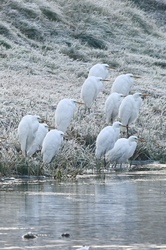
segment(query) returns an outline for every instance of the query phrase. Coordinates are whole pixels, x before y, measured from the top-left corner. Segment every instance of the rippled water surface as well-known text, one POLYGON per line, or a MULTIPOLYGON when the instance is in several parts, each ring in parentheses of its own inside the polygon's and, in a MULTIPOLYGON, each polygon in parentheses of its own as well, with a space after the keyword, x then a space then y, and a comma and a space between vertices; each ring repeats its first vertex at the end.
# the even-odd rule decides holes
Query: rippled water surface
POLYGON ((37 182, 30 181, 26 184, 13 186, 15 187, 11 189, 1 189, 0 194, 0 249, 54 249, 73 250, 85 245, 90 246, 90 249, 97 249, 101 250, 108 249, 166 249, 166 172, 156 172, 150 172, 120 173, 107 175, 99 177, 82 178, 75 181, 58 182, 53 180, 49 180, 37 182), (29 232, 39 235, 36 239, 25 239, 21 236, 29 232), (71 237, 62 237, 62 233, 68 233, 71 237))

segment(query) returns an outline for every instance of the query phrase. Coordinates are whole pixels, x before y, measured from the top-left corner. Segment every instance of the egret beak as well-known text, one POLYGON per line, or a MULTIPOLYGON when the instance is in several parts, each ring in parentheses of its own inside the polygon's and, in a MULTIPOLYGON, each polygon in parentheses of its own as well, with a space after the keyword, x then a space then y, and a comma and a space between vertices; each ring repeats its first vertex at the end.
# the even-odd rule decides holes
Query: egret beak
POLYGON ((141 78, 141 76, 135 75, 132 77, 137 78, 141 78))
POLYGON ((83 105, 84 103, 79 101, 75 101, 75 103, 83 105))
POLYGON ((49 126, 48 127, 49 130, 53 129, 57 129, 55 127, 49 126))
POLYGON ((109 67, 110 70, 115 70, 115 68, 109 67))
POLYGON ((120 126, 127 128, 129 126, 125 125, 121 124, 123 125, 120 126))
POLYGON ((145 142, 145 139, 140 137, 140 138, 137 139, 141 142, 145 142))
POLYGON ((101 81, 109 82, 108 81, 110 82, 112 80, 106 79, 102 79, 101 81))
POLYGON ((150 94, 146 93, 141 95, 144 97, 149 96, 151 96, 151 94, 150 94))
POLYGON ((46 123, 50 122, 49 121, 43 118, 41 118, 40 122, 41 120, 41 123, 47 122, 46 123))

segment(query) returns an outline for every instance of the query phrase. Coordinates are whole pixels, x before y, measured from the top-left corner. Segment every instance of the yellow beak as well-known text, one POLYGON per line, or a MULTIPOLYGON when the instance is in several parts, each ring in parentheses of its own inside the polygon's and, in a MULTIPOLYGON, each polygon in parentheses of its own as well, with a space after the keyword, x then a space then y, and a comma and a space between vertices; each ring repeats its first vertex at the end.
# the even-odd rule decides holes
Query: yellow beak
POLYGON ((137 139, 141 142, 145 142, 145 139, 143 138, 139 138, 137 139))
POLYGON ((112 80, 106 79, 102 79, 101 81, 109 82, 108 81, 110 82, 112 80))
POLYGON ((151 94, 150 94, 146 93, 141 95, 144 97, 149 96, 151 96, 151 94))
POLYGON ((78 104, 84 105, 83 104, 85 103, 78 101, 74 101, 78 104))

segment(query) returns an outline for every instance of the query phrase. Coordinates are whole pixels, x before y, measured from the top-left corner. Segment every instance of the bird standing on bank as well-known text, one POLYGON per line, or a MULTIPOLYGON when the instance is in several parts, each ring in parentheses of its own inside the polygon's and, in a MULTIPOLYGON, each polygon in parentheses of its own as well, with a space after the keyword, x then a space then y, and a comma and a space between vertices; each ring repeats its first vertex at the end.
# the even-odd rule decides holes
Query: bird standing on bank
POLYGON ((115 93, 110 94, 107 98, 105 102, 104 113, 105 111, 106 118, 106 122, 109 123, 113 123, 115 119, 118 115, 119 109, 119 107, 122 101, 123 97, 123 95, 119 93, 113 92, 115 93))
POLYGON ((140 76, 137 76, 129 73, 127 74, 123 74, 118 76, 113 83, 111 89, 111 93, 115 92, 123 94, 124 96, 128 95, 134 83, 134 79, 136 78, 140 78, 140 76))
POLYGON ((96 99, 99 93, 99 92, 103 90, 103 84, 102 80, 103 80, 101 77, 89 76, 84 82, 81 89, 81 98, 83 101, 85 105, 85 110, 88 110, 90 113, 90 109, 93 103, 96 99))
POLYGON ((128 126, 137 119, 139 114, 139 110, 142 104, 142 98, 140 97, 144 96, 140 93, 134 93, 136 94, 126 96, 122 101, 119 108, 119 113, 118 115, 122 124, 126 126, 127 130, 127 137, 128 135, 128 126))
POLYGON ((54 156, 55 156, 59 149, 62 144, 63 140, 63 136, 64 134, 63 132, 56 129, 52 129, 54 130, 50 130, 46 135, 43 141, 42 146, 41 154, 43 155, 43 162, 46 163, 46 164, 51 162, 54 156))
POLYGON ((55 127, 59 130, 65 133, 70 124, 72 120, 77 107, 77 104, 84 104, 80 102, 79 102, 74 99, 64 98, 66 99, 63 99, 59 102, 55 111, 55 127))
POLYGON ((39 126, 39 123, 40 117, 36 115, 25 115, 21 120, 18 126, 18 131, 19 141, 21 145, 21 149, 24 156, 27 156, 27 153, 30 148, 32 145, 35 138, 36 133, 39 126))
POLYGON ((109 75, 109 65, 107 64, 103 64, 100 63, 93 65, 89 71, 88 77, 90 76, 101 77, 102 79, 106 79, 109 75))
POLYGON ((48 132, 48 125, 45 123, 39 123, 39 125, 36 133, 35 136, 34 140, 31 147, 30 148, 27 153, 27 156, 31 156, 37 151, 41 149, 43 140, 44 140, 44 138, 48 132))
POLYGON ((136 136, 130 136, 130 137, 126 139, 127 138, 121 138, 116 141, 114 146, 111 150, 107 152, 106 157, 106 161, 111 163, 115 168, 117 164, 120 164, 120 167, 122 167, 122 164, 128 162, 128 159, 132 157, 136 149, 137 145, 138 137, 136 136))
POLYGON ((97 159, 100 159, 103 155, 104 157, 104 166, 106 165, 105 156, 106 153, 113 148, 115 143, 118 139, 120 135, 120 127, 123 126, 122 123, 118 122, 114 122, 112 126, 107 126, 101 130, 97 137, 96 142, 96 146, 95 155, 97 159))

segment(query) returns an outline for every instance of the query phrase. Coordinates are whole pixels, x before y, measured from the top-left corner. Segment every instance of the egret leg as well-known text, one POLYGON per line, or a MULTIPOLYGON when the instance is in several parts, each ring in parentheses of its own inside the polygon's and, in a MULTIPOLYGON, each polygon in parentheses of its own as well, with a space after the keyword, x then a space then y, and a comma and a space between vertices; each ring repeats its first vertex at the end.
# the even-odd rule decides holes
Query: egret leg
POLYGON ((115 163, 113 163, 112 166, 113 169, 115 169, 117 164, 115 163))
POLYGON ((105 153, 104 155, 104 167, 106 167, 107 163, 105 157, 105 153))
POLYGON ((128 133, 129 129, 129 127, 130 126, 126 125, 127 133, 127 139, 129 136, 129 131, 128 133))
POLYGON ((89 108, 87 109, 88 113, 89 115, 91 110, 90 108, 89 108))

